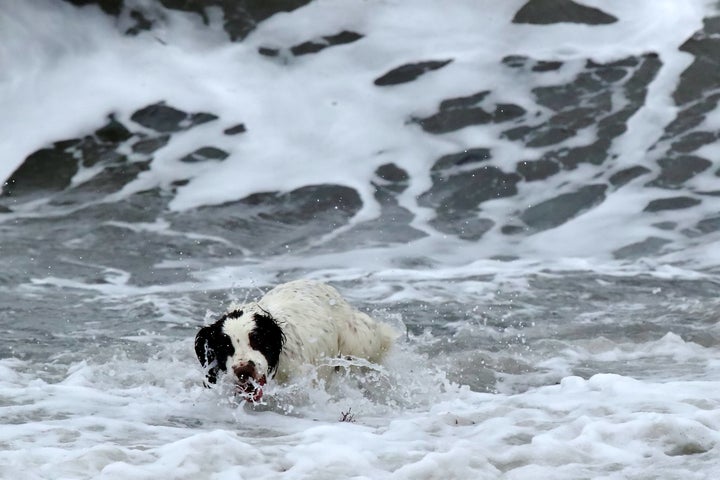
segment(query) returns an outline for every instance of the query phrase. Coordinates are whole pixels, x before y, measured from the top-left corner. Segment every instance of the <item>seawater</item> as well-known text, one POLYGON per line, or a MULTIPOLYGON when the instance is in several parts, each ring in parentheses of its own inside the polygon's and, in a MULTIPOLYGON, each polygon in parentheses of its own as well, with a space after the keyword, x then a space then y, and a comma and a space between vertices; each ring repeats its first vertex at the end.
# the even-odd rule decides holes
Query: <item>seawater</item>
POLYGON ((149 1, 127 0, 118 12, 48 0, 0 3, 0 254, 0 477, 37 479, 114 478, 479 478, 714 478, 720 439, 718 284, 720 215, 717 149, 716 5, 703 1, 586 2, 565 12, 533 10, 535 2, 313 2, 264 18, 240 36, 219 7, 205 9, 205 16, 149 1), (240 403, 227 383, 205 390, 192 345, 197 328, 217 317, 231 300, 255 299, 277 283, 303 277, 330 282, 360 309, 405 331, 384 365, 348 365, 337 359, 338 375, 324 382, 311 374, 288 385, 270 384, 263 404, 240 403), (152 25, 132 34, 140 14, 152 25))

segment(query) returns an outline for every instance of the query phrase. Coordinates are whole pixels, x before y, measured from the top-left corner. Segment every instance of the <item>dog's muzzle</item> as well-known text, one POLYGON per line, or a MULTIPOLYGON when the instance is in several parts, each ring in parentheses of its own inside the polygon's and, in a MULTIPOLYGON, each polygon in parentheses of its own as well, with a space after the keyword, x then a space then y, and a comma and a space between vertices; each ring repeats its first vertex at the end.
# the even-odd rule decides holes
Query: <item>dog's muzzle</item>
POLYGON ((232 370, 236 377, 236 387, 235 392, 246 400, 256 403, 262 398, 263 392, 263 388, 266 383, 266 375, 258 375, 254 362, 250 361, 249 362, 233 366, 232 370))

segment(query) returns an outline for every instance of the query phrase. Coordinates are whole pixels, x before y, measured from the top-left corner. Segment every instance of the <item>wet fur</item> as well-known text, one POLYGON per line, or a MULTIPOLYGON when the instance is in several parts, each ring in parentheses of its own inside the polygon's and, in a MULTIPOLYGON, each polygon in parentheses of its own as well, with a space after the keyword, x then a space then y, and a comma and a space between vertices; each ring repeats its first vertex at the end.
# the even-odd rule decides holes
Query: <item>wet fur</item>
POLYGON ((360 357, 372 362, 379 362, 392 345, 396 332, 388 326, 351 307, 333 287, 316 281, 299 280, 277 286, 258 301, 240 305, 232 305, 229 311, 213 324, 202 328, 195 337, 195 350, 198 358, 206 371, 206 379, 209 384, 215 384, 221 372, 239 372, 239 366, 251 365, 254 379, 265 375, 279 382, 285 382, 302 373, 306 365, 317 365, 325 359, 341 356, 360 357))

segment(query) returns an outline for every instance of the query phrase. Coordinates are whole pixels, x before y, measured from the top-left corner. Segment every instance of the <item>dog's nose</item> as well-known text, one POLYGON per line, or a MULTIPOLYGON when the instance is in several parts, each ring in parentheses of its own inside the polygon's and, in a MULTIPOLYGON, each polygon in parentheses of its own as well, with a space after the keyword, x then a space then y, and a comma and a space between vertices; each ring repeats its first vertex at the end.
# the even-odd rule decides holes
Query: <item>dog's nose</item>
POLYGON ((244 363, 238 364, 232 367, 234 373, 239 380, 247 380, 251 378, 255 378, 256 372, 255 365, 253 361, 249 361, 244 363))

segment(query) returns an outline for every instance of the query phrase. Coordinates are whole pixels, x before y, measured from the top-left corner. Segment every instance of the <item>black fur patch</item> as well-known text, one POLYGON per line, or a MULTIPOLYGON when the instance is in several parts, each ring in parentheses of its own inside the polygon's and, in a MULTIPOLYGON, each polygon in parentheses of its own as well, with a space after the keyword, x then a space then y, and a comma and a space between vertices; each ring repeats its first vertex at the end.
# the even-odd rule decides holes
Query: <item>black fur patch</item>
POLYGON ((234 349, 230 337, 223 333, 223 326, 228 314, 213 324, 200 329, 195 338, 195 351, 199 361, 206 370, 206 377, 208 382, 212 384, 216 383, 219 370, 226 371, 226 364, 227 358, 234 354, 234 349))
POLYGON ((285 336, 282 329, 271 315, 267 312, 264 314, 256 313, 254 316, 255 326, 249 335, 250 346, 261 353, 268 362, 268 374, 272 375, 277 370, 280 354, 285 343, 285 336))
POLYGON ((238 309, 231 311, 224 315, 221 320, 223 320, 229 318, 239 318, 243 315, 243 311, 238 309))

